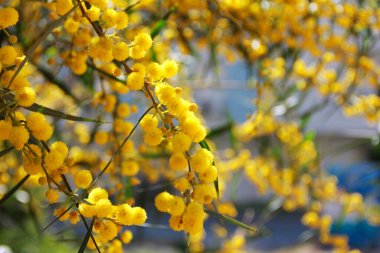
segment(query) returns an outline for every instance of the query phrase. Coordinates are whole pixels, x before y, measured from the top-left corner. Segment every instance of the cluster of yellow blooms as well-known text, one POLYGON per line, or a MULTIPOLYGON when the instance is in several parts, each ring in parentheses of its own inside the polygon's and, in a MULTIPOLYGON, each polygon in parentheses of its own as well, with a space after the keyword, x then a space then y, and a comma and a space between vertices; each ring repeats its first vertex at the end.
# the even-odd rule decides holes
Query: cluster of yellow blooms
MULTIPOLYGON (((49 17, 53 20, 63 20, 63 25, 55 27, 52 33, 71 43, 70 49, 58 53, 63 62, 75 75, 84 75, 90 67, 110 76, 105 76, 111 90, 102 83, 102 91, 96 93, 91 104, 95 107, 102 105, 101 110, 113 116, 113 127, 110 131, 102 130, 95 131, 93 137, 82 134, 88 130, 86 125, 76 125, 74 133, 80 135, 78 139, 79 143, 87 143, 91 140, 109 150, 110 154, 115 153, 114 149, 120 149, 122 155, 114 157, 116 162, 106 165, 94 180, 93 175, 99 167, 94 170, 79 168, 78 163, 98 161, 84 158, 80 149, 73 147, 70 152, 66 144, 60 140, 47 145, 54 132, 54 128, 45 117, 44 112, 32 112, 26 115, 17 109, 35 106, 36 94, 28 80, 33 70, 26 61, 34 62, 30 59, 26 59, 19 46, 3 46, 0 50, 1 74, 1 96, 5 109, 6 118, 0 121, 1 140, 8 141, 22 153, 24 171, 42 185, 47 184, 46 199, 51 204, 61 202, 62 192, 74 205, 67 208, 69 201, 65 201, 64 205, 55 209, 54 214, 61 221, 69 220, 73 224, 77 224, 81 218, 92 218, 94 235, 86 246, 95 250, 103 249, 109 252, 122 252, 122 243, 129 243, 133 237, 131 231, 122 232, 122 226, 141 225, 148 219, 145 210, 140 207, 133 207, 131 199, 118 199, 124 204, 112 204, 109 198, 110 193, 116 193, 122 189, 116 184, 115 189, 93 188, 106 169, 111 179, 119 174, 124 177, 131 178, 131 184, 138 184, 139 180, 135 177, 139 172, 138 154, 134 147, 134 142, 128 139, 135 129, 132 123, 125 120, 139 109, 135 106, 121 101, 118 94, 125 94, 130 90, 142 90, 153 105, 138 122, 144 132, 143 141, 150 147, 165 147, 172 152, 169 162, 171 170, 184 172, 189 169, 188 174, 177 181, 176 187, 183 196, 173 196, 165 192, 158 195, 157 209, 171 213, 170 226, 177 231, 184 230, 191 234, 203 232, 203 223, 206 216, 203 205, 211 203, 217 196, 214 182, 217 177, 217 170, 213 164, 214 158, 211 152, 202 148, 190 155, 192 143, 202 142, 206 135, 206 130, 196 115, 198 107, 182 97, 182 89, 170 86, 165 80, 177 75, 178 65, 174 60, 164 60, 162 64, 148 59, 153 42, 148 29, 139 30, 128 43, 122 38, 124 30, 128 25, 128 14, 124 11, 128 6, 122 1, 113 1, 113 7, 106 1, 82 1, 58 0, 50 3, 36 3, 34 7, 47 8, 50 12, 49 17), (121 146, 115 139, 128 137, 121 146), (71 175, 75 189, 72 189, 68 180, 71 175), (135 61, 130 68, 127 61, 135 61), (152 109, 156 110, 153 114, 147 113, 152 109), (75 205, 78 210, 69 210, 75 205), (97 36, 93 36, 92 28, 97 36)), ((19 17, 18 13, 13 7, 1 8, 0 28, 4 29, 16 24, 19 17)), ((49 64, 56 64, 60 59, 48 59, 49 64)), ((16 43, 13 35, 9 35, 9 43, 16 43)))
POLYGON ((357 116, 363 116, 370 122, 375 123, 379 121, 380 113, 380 99, 377 95, 373 94, 371 94, 367 96, 360 96, 358 97, 354 100, 352 105, 348 105, 344 107, 344 112, 348 117, 357 116))
MULTIPOLYGON (((283 155, 287 157, 285 162, 274 154, 264 152, 252 157, 250 151, 242 150, 241 155, 226 162, 220 161, 220 179, 223 180, 225 173, 242 167, 247 177, 256 187, 259 193, 263 195, 271 192, 281 199, 283 210, 292 211, 302 208, 307 210, 302 219, 302 223, 311 228, 319 230, 321 243, 333 245, 337 252, 349 252, 348 236, 340 235, 331 235, 330 231, 333 220, 331 216, 323 213, 324 206, 331 203, 339 204, 343 211, 342 215, 347 215, 355 213, 361 216, 367 216, 371 220, 371 213, 365 211, 363 197, 357 193, 349 194, 338 190, 336 177, 327 175, 319 169, 317 151, 313 142, 305 137, 295 123, 280 122, 270 115, 260 116, 262 112, 258 113, 241 125, 236 128, 236 135, 243 141, 247 141, 265 136, 273 136, 278 139, 283 155), (265 117, 270 124, 262 124, 265 117)), ((350 252, 358 252, 356 249, 350 252)))
MULTIPOLYGON (((115 239, 110 246, 106 246, 108 241, 113 240, 121 230, 122 226, 140 225, 145 223, 147 217, 145 210, 139 207, 132 207, 128 204, 112 205, 104 188, 91 188, 95 182, 90 171, 86 169, 77 169, 73 158, 68 156, 69 150, 65 143, 59 141, 55 142, 48 147, 46 143, 51 137, 53 133, 53 128, 44 115, 38 112, 32 112, 26 116, 20 111, 14 111, 20 107, 28 107, 34 104, 36 97, 35 91, 30 87, 27 68, 22 68, 21 62, 24 56, 18 48, 8 45, 0 48, 1 94, 2 110, 6 116, 4 120, 0 120, 0 140, 9 142, 18 150, 22 151, 23 168, 26 173, 37 178, 40 185, 48 184, 49 188, 46 194, 47 202, 56 203, 60 197, 60 192, 64 193, 79 206, 77 211, 70 211, 65 207, 57 208, 54 213, 62 221, 69 219, 73 225, 80 221, 80 216, 94 219, 94 232, 98 235, 88 245, 94 249, 100 247, 110 247, 121 251, 123 246, 115 239), (72 175, 76 190, 72 191, 65 176, 68 173, 72 175), (79 188, 88 193, 88 198, 83 198, 75 193, 79 188), (31 138, 44 144, 42 150, 38 145, 30 143, 31 138)), ((130 46, 121 41, 114 45, 112 36, 108 37, 92 38, 89 30, 84 28, 84 32, 73 38, 73 44, 78 51, 71 50, 62 54, 65 63, 76 74, 83 74, 87 68, 86 62, 88 54, 91 58, 107 63, 113 60, 124 61, 130 56, 136 59, 143 58, 153 43, 150 35, 144 32, 137 35, 130 46)), ((140 63, 133 65, 125 86, 133 90, 143 89, 145 76, 150 81, 155 81, 174 76, 178 67, 174 61, 165 61, 161 66, 156 63, 149 64, 145 72, 145 66, 140 63)), ((103 28, 109 28, 114 26, 118 29, 124 29, 128 22, 128 15, 123 11, 117 12, 112 9, 104 10, 107 5, 107 1, 94 1, 93 5, 84 15, 91 16, 90 21, 97 21, 99 17, 99 11, 102 10, 102 18, 105 22, 103 28)), ((118 124, 120 129, 125 133, 125 124, 122 118, 128 117, 131 111, 137 111, 126 103, 119 104, 115 110, 116 96, 108 96, 108 102, 104 110, 110 112, 117 111, 117 115, 121 119, 115 119, 115 131, 118 124)), ((16 24, 19 17, 18 13, 14 8, 8 7, 0 9, 0 28, 5 29, 16 24)), ((81 25, 81 15, 75 12, 73 17, 66 18, 63 27, 70 34, 76 34, 81 25)), ((56 9, 58 15, 66 15, 74 6, 71 1, 58 1, 49 8, 56 9)), ((107 143, 108 134, 104 132, 98 132, 95 137, 96 143, 103 144, 107 143)), ((127 230, 119 236, 124 243, 129 243, 132 238, 131 232, 127 230)), ((130 164, 126 164, 127 173, 122 173, 128 176, 134 176, 137 172, 131 173, 130 164)), ((15 43, 14 36, 9 35, 9 43, 15 43)), ((162 133, 155 141, 157 146, 161 141, 162 133)))
MULTIPOLYGON (((205 236, 204 223, 210 210, 232 217, 237 217, 237 211, 233 204, 222 199, 234 172, 244 172, 260 194, 272 193, 281 199, 283 210, 291 211, 301 208, 307 210, 301 221, 307 226, 319 231, 321 242, 333 245, 339 253, 349 251, 347 236, 330 235, 332 217, 323 213, 323 207, 330 202, 340 203, 344 214, 358 213, 366 216, 363 197, 358 194, 348 194, 338 190, 336 178, 325 174, 320 167, 318 153, 314 142, 303 134, 297 123, 278 120, 272 113, 273 106, 287 101, 292 94, 303 95, 314 89, 341 106, 347 116, 364 116, 371 122, 378 122, 379 96, 357 96, 357 87, 368 84, 377 88, 380 69, 369 53, 375 44, 374 35, 380 31, 380 14, 371 1, 343 2, 328 0, 308 1, 304 0, 276 1, 225 0, 215 1, 193 0, 132 1, 116 0, 55 0, 27 2, 9 0, 9 7, 0 7, 0 32, 5 34, 8 42, 2 41, 0 49, 0 141, 11 144, 19 153, 22 163, 12 156, 0 165, 0 185, 10 185, 25 176, 33 178, 34 185, 46 185, 45 198, 51 204, 60 203, 53 213, 60 220, 76 224, 82 219, 87 227, 86 218, 92 219, 92 235, 86 247, 103 252, 123 252, 123 244, 129 244, 133 237, 132 232, 124 227, 144 224, 148 216, 143 208, 136 206, 132 194, 124 194, 139 184, 141 175, 151 183, 157 182, 163 177, 170 181, 177 194, 164 191, 156 196, 154 202, 157 209, 170 215, 169 227, 175 231, 183 231, 190 235, 191 251, 198 252, 203 250, 202 240, 205 236), (178 75, 179 64, 168 56, 175 42, 182 53, 196 54, 195 45, 201 48, 209 45, 212 54, 225 57, 230 63, 243 58, 252 71, 253 86, 259 92, 255 102, 257 109, 243 124, 236 126, 234 133, 241 148, 240 152, 225 151, 226 159, 221 159, 202 144, 208 132, 198 114, 198 106, 188 99, 184 88, 171 86, 168 79, 178 75), (46 115, 69 119, 74 118, 37 106, 36 101, 44 105, 63 103, 63 108, 74 101, 65 98, 63 93, 74 98, 78 93, 80 110, 89 101, 92 111, 107 118, 112 124, 97 125, 91 129, 87 123, 52 124, 46 115), (144 95, 150 107, 143 112, 136 124, 132 119, 142 109, 133 102, 126 102, 125 97, 130 91, 144 95), (281 154, 276 153, 274 148, 259 144, 252 150, 244 149, 243 143, 268 138, 279 147, 281 154), (165 161, 161 166, 149 161, 150 151, 153 155, 164 153, 165 161), (142 131, 142 145, 130 138, 139 125, 142 131), (157 10, 167 14, 154 25, 146 21, 157 18, 157 10), (266 89, 276 100, 271 104, 262 106, 268 102, 263 93, 266 89), (34 31, 46 23, 46 28, 37 38, 34 31), (109 183, 98 187, 101 178, 109 183), (22 28, 15 27, 21 16, 22 28), (27 22, 36 22, 36 25, 24 26, 27 22), (65 71, 65 79, 61 81, 59 76, 65 71), (44 92, 48 93, 46 101, 41 97, 44 92), (80 81, 85 85, 76 85, 80 81)), ((227 231, 220 229, 215 233, 226 239, 220 252, 243 252, 246 240, 243 233, 236 233, 228 238, 227 231)))

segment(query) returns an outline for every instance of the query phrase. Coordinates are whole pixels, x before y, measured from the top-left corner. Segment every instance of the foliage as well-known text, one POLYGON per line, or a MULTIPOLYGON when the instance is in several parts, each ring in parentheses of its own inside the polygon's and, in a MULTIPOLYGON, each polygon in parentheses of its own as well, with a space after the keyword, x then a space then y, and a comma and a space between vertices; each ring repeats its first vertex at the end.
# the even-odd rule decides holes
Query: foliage
MULTIPOLYGON (((45 229, 60 222, 74 226, 81 223, 85 230, 76 246, 83 253, 86 248, 99 252, 122 252, 124 246, 132 241, 134 227, 150 227, 147 219, 152 211, 146 207, 153 202, 158 211, 169 214, 168 229, 185 232, 190 252, 205 251, 203 240, 206 235, 204 224, 209 216, 215 216, 221 225, 228 223, 237 226, 232 234, 221 226, 214 231, 222 242, 219 252, 244 252, 246 238, 262 235, 267 221, 280 208, 286 211, 303 210, 302 224, 317 232, 321 243, 332 246, 337 252, 358 252, 350 249, 347 236, 330 233, 334 218, 324 210, 333 202, 340 209, 339 220, 356 215, 375 224, 379 223, 378 205, 367 203, 360 193, 349 193, 337 187, 337 179, 325 171, 315 141, 319 136, 305 130, 314 114, 332 104, 343 111, 347 117, 363 117, 373 123, 379 120, 378 76, 380 70, 372 54, 379 35, 380 13, 374 0, 345 2, 323 0, 317 1, 185 0, 139 1, 117 0, 88 0, 18 1, 0 1, 0 135, 1 147, 0 184, 4 189, 0 203, 5 207, 19 190, 44 189, 45 197, 35 194, 37 202, 51 205, 55 210, 44 210, 56 217, 45 229), (210 69, 217 80, 221 61, 244 61, 247 68, 247 87, 258 94, 252 99, 255 109, 243 123, 234 122, 229 116, 226 125, 216 129, 208 129, 197 105, 191 97, 192 86, 171 86, 188 77, 203 78, 210 69), (272 196, 274 200, 258 220, 237 221, 238 211, 226 194, 236 182, 236 176, 247 178, 259 194, 272 196), (206 70, 194 73, 172 55, 179 52, 197 59, 206 51, 210 54, 206 70), (145 185, 166 189, 147 201, 138 197, 138 186, 145 185), (228 133, 231 149, 220 150, 212 141, 217 135, 228 133), (324 97, 322 102, 304 110, 303 105, 313 91, 324 97), (375 92, 365 96, 360 89, 371 87, 375 92), (169 182, 170 187, 160 187, 163 181, 169 182)), ((45 246, 45 238, 37 243, 45 246)))

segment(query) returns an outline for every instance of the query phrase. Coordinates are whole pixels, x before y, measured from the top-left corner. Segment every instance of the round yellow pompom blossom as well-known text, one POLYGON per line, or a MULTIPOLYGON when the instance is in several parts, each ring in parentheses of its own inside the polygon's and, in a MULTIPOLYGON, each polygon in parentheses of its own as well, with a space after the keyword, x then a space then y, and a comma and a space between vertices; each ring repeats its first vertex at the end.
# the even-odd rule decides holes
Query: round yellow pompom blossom
POLYGON ((29 139, 29 133, 25 127, 23 126, 12 127, 10 134, 9 139, 12 144, 15 148, 16 150, 20 150, 24 147, 25 143, 27 143, 29 139))
POLYGON ((206 214, 203 209, 202 205, 196 202, 191 202, 186 208, 186 209, 183 215, 184 230, 190 234, 196 234, 202 232, 203 228, 203 222, 206 216, 206 214))
POLYGON ((26 124, 27 128, 31 131, 32 134, 36 139, 45 141, 49 139, 53 133, 53 128, 45 118, 45 116, 40 113, 36 112, 32 112, 27 116, 26 120, 26 124))
POLYGON ((89 218, 94 216, 95 214, 95 207, 94 205, 90 205, 82 203, 80 203, 78 209, 79 211, 84 217, 89 218))
POLYGON ((152 45, 152 40, 151 36, 148 33, 142 32, 135 36, 135 37, 131 47, 130 48, 130 54, 131 58, 136 59, 140 59, 144 57, 145 57, 146 53, 150 48, 152 45))
POLYGON ((147 71, 147 75, 151 82, 157 81, 161 79, 163 75, 163 70, 161 65, 155 62, 153 62, 148 64, 146 69, 147 71))
POLYGON ((168 211, 171 215, 176 216, 181 215, 184 211, 186 206, 184 201, 181 197, 175 196, 173 196, 172 200, 170 202, 170 206, 168 211))
POLYGON ((168 212, 168 211, 170 207, 171 202, 173 198, 173 196, 169 193, 165 191, 166 192, 162 192, 155 197, 155 206, 159 211, 164 212, 168 212))
POLYGON ((88 50, 88 55, 93 58, 97 59, 104 62, 111 62, 113 59, 112 51, 113 45, 113 39, 112 39, 108 37, 104 37, 100 38, 96 38, 92 40, 90 46, 88 50))
POLYGON ((36 97, 36 95, 33 89, 29 87, 24 87, 16 90, 16 95, 15 97, 18 102, 18 104, 24 107, 28 107, 32 105, 35 101, 36 97))
POLYGON ((107 132, 103 131, 99 131, 95 133, 94 139, 95 143, 101 145, 106 144, 108 142, 109 136, 107 132))
POLYGON ((5 8, 1 8, 0 11, 0 29, 4 29, 8 27, 12 26, 16 24, 19 18, 19 16, 18 11, 11 7, 7 7, 5 8))
POLYGON ((51 150, 53 150, 57 151, 61 153, 66 157, 68 154, 68 149, 67 145, 63 142, 59 141, 54 142, 51 146, 51 150))
POLYGON ((107 199, 100 199, 100 200, 96 202, 95 207, 95 213, 97 217, 102 218, 109 217, 111 216, 113 211, 113 207, 111 201, 107 199))
POLYGON ((112 54, 115 59, 119 61, 123 61, 127 59, 129 56, 129 47, 127 43, 123 42, 119 42, 114 45, 112 50, 112 54))
POLYGON ((144 143, 145 143, 151 146, 156 146, 160 144, 161 142, 162 136, 163 138, 163 133, 161 129, 157 128, 156 128, 149 131, 144 134, 144 143))
POLYGON ((107 8, 107 0, 88 0, 88 1, 92 6, 96 6, 97 7, 101 10, 103 10, 107 8))
POLYGON ((182 114, 187 117, 183 119, 180 123, 181 129, 182 127, 183 132, 190 136, 194 142, 198 142, 202 141, 205 138, 207 133, 205 128, 202 125, 200 121, 194 114, 190 113, 186 114, 182 114))
POLYGON ((56 190, 52 189, 49 189, 46 193, 45 195, 47 199, 50 204, 55 203, 57 202, 59 198, 59 194, 56 190))
POLYGON ((133 235, 131 231, 130 230, 126 230, 123 234, 122 232, 121 239, 124 244, 128 244, 132 241, 133 237, 133 235))
POLYGON ((140 125, 141 127, 145 132, 153 130, 153 129, 157 128, 158 124, 158 120, 155 116, 151 114, 148 114, 143 117, 144 118, 140 121, 140 125))
POLYGON ((92 6, 91 7, 91 8, 87 10, 86 14, 88 18, 92 21, 98 21, 100 17, 100 9, 98 7, 92 6))
POLYGON ((171 216, 169 220, 169 224, 170 228, 171 228, 175 231, 180 231, 184 230, 184 225, 182 219, 182 215, 178 215, 180 216, 171 216))
POLYGON ((85 189, 91 184, 92 180, 92 175, 90 171, 88 170, 80 170, 75 174, 74 179, 74 183, 76 187, 83 189, 85 189))
POLYGON ((103 22, 103 26, 106 28, 110 28, 116 26, 117 20, 117 12, 113 9, 107 8, 104 12, 103 10, 102 16, 101 18, 103 22))
POLYGON ((136 72, 132 72, 134 73, 129 74, 127 78, 127 85, 130 89, 135 90, 141 90, 144 86, 144 75, 140 73, 136 72))
POLYGON ((174 188, 183 193, 184 192, 189 189, 191 188, 191 184, 190 183, 187 179, 186 177, 182 177, 174 181, 174 188))
POLYGON ((188 162, 184 155, 180 152, 176 152, 170 157, 169 162, 170 168, 174 169, 175 170, 182 170, 187 168, 188 166, 188 162))
POLYGON ((0 120, 0 141, 9 139, 12 128, 12 123, 10 121, 0 120))
POLYGON ((155 205, 158 210, 162 212, 167 212, 175 216, 181 215, 184 211, 186 206, 184 200, 180 197, 171 195, 170 193, 166 192, 162 192, 156 196, 155 201, 155 205))
POLYGON ((114 222, 107 220, 103 222, 102 225, 99 230, 99 234, 102 240, 108 241, 114 239, 117 235, 118 231, 117 227, 114 222))
POLYGON ((12 46, 4 46, 0 48, 0 62, 3 66, 7 66, 14 65, 16 61, 17 56, 17 52, 15 48, 12 46))
POLYGON ((122 118, 128 117, 130 115, 131 109, 130 111, 130 106, 126 103, 120 103, 122 104, 118 105, 117 110, 117 115, 122 118))
POLYGON ((80 220, 79 212, 77 211, 72 211, 69 213, 70 223, 73 224, 77 224, 80 220))
POLYGON ((100 200, 103 199, 108 199, 108 193, 105 189, 97 187, 97 188, 92 189, 90 193, 89 194, 87 201, 89 201, 91 203, 95 203, 100 200))
POLYGON ((188 151, 192 142, 190 137, 184 133, 181 132, 173 136, 172 141, 173 151, 178 152, 183 152, 188 151))
POLYGON ((133 207, 132 210, 132 214, 131 218, 133 226, 134 225, 140 225, 144 224, 147 218, 147 216, 146 212, 143 208, 139 207, 133 207))
POLYGON ((66 156, 57 150, 55 150, 51 149, 50 152, 49 152, 45 155, 44 160, 45 165, 48 170, 54 170, 60 168, 63 164, 66 157, 66 156))
POLYGON ((178 67, 177 63, 173 60, 166 60, 162 65, 163 72, 163 76, 166 78, 170 78, 176 75, 178 71, 178 67))
POLYGON ((207 170, 210 165, 212 165, 213 161, 214 158, 212 153, 211 152, 207 150, 202 148, 193 155, 190 159, 191 165, 195 172, 199 173, 203 173, 206 169, 207 170))
POLYGON ((214 165, 210 165, 207 169, 198 174, 200 181, 204 183, 210 183, 216 180, 217 176, 217 169, 214 165))
POLYGON ((157 83, 155 86, 155 93, 157 97, 160 101, 161 103, 166 104, 171 100, 177 96, 175 89, 173 87, 166 83, 157 83))
POLYGON ((117 12, 116 17, 116 29, 120 30, 125 29, 128 25, 128 20, 129 22, 128 15, 126 12, 122 11, 119 12, 117 12))
POLYGON ((23 153, 22 152, 23 163, 23 167, 26 173, 33 175, 35 175, 41 172, 42 172, 41 162, 41 158, 42 154, 41 150, 37 145, 31 144, 30 143, 29 148, 29 149, 25 149, 23 153), (34 152, 29 151, 29 150, 30 149, 34 152))
POLYGON ((140 33, 134 38, 133 45, 138 47, 143 50, 146 51, 151 48, 152 44, 152 39, 150 35, 150 34, 143 32, 141 33, 140 33))
POLYGON ((57 13, 62 16, 63 15, 64 15, 69 11, 70 11, 71 8, 73 8, 73 4, 72 4, 71 0, 57 0, 56 7, 57 13))
POLYGON ((135 161, 123 161, 121 165, 121 174, 125 176, 135 176, 139 171, 139 166, 137 162, 135 161))
POLYGON ((115 212, 116 216, 116 222, 123 225, 132 225, 131 219, 132 213, 132 207, 128 204, 124 204, 116 206, 115 212))
POLYGON ((64 23, 64 27, 67 32, 73 34, 77 32, 79 28, 80 24, 80 22, 77 22, 71 18, 68 18, 64 23))
POLYGON ((311 211, 304 214, 301 220, 303 224, 309 227, 314 228, 318 228, 318 227, 320 223, 320 218, 318 214, 318 213, 311 211))
POLYGON ((217 195, 215 187, 213 184, 200 184, 194 186, 194 190, 192 194, 193 199, 200 203, 205 204, 209 204, 213 201, 212 200, 217 198, 217 195))

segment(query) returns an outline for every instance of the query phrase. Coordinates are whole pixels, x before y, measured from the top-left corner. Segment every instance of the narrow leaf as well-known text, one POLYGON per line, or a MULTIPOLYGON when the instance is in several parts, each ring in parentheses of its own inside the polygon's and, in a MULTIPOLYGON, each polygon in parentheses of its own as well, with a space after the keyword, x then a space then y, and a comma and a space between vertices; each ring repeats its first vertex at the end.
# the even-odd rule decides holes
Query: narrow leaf
POLYGON ((152 39, 157 36, 166 25, 167 23, 167 21, 170 16, 176 9, 175 7, 172 7, 165 16, 160 19, 155 25, 152 29, 151 34, 150 34, 152 39))
POLYGON ((205 210, 208 214, 219 218, 231 224, 256 233, 257 231, 258 230, 254 227, 248 225, 242 222, 235 220, 235 219, 225 215, 209 210, 205 210))
POLYGON ((23 179, 22 179, 9 191, 0 199, 0 206, 5 202, 20 188, 30 176, 28 173, 23 179))
POLYGON ((159 20, 155 25, 152 30, 150 35, 152 39, 157 36, 160 32, 166 25, 166 20, 159 20))
POLYGON ((0 152, 0 157, 4 156, 5 155, 9 152, 15 148, 12 146, 9 147, 1 151, 0 152))
POLYGON ((307 140, 314 141, 314 140, 316 136, 316 135, 314 131, 310 131, 306 133, 304 139, 307 140))
POLYGON ((95 218, 94 218, 91 223, 89 229, 88 229, 83 241, 79 250, 78 249, 78 253, 83 253, 85 251, 88 241, 92 234, 92 231, 95 220, 95 218))
POLYGON ((76 121, 94 122, 99 123, 109 123, 104 121, 95 119, 77 116, 72 115, 61 112, 35 103, 34 104, 28 107, 23 107, 26 109, 30 111, 37 112, 39 112, 45 115, 67 120, 76 121))
POLYGON ((127 177, 125 183, 125 190, 124 194, 126 199, 128 199, 132 197, 133 195, 133 188, 131 182, 131 178, 129 177, 127 177))

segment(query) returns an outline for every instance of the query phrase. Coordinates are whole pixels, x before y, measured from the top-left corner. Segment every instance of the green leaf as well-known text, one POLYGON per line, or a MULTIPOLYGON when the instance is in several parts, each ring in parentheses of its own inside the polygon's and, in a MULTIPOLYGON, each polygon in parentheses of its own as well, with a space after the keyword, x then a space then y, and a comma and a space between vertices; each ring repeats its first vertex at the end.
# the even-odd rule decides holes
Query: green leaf
POLYGON ((156 23, 152 30, 150 34, 152 39, 157 36, 160 32, 166 25, 166 20, 162 20, 162 19, 156 23))
POLYGON ((9 191, 0 199, 0 206, 4 203, 19 189, 26 181, 30 176, 28 173, 23 179, 22 179, 9 191))
POLYGON ((86 248, 88 241, 92 234, 92 231, 95 220, 95 218, 93 218, 93 219, 86 234, 79 250, 78 249, 78 253, 83 253, 86 248))
POLYGON ((205 149, 209 151, 211 151, 209 146, 207 142, 205 140, 201 140, 203 141, 199 142, 200 146, 205 149))
POLYGON ((22 107, 30 111, 37 112, 41 113, 45 115, 67 120, 76 121, 94 122, 99 123, 110 123, 100 120, 83 117, 76 116, 67 114, 64 113, 50 108, 34 103, 34 104, 28 107, 22 107))
POLYGON ((209 210, 205 210, 206 214, 207 212, 208 214, 219 218, 226 222, 242 228, 255 233, 258 231, 255 227, 250 226, 242 222, 235 220, 235 219, 225 215, 209 210))
POLYGON ((307 140, 313 141, 315 139, 316 135, 314 131, 310 131, 306 133, 304 139, 307 140))
POLYGON ((6 154, 15 148, 12 146, 10 147, 9 147, 1 151, 0 152, 0 157, 4 156, 6 154))
MULTIPOLYGON (((199 142, 200 146, 204 149, 209 150, 207 151, 211 151, 209 146, 207 142, 205 140, 201 140, 203 141, 199 142)), ((218 175, 215 181, 214 180, 214 185, 216 190, 218 199, 219 199, 219 186, 218 175)), ((215 166, 215 164, 213 161, 213 165, 215 166)))
POLYGON ((124 194, 127 199, 132 197, 133 195, 133 188, 131 182, 131 178, 129 177, 127 177, 125 183, 125 194, 124 194))
POLYGON ((167 21, 170 16, 176 9, 176 7, 172 7, 164 17, 158 21, 152 29, 151 33, 150 34, 152 39, 157 36, 166 25, 167 23, 167 21))
POLYGON ((87 87, 90 92, 94 93, 94 88, 93 86, 94 82, 94 78, 93 74, 94 72, 93 68, 87 68, 86 72, 83 74, 79 76, 79 77, 84 85, 86 87, 87 87))
POLYGON ((300 120, 300 128, 303 129, 307 126, 310 121, 311 117, 311 113, 306 113, 308 114, 303 115, 300 120))
POLYGON ((154 62, 158 62, 157 54, 156 53, 153 46, 152 48, 151 46, 150 50, 151 60, 154 62))

